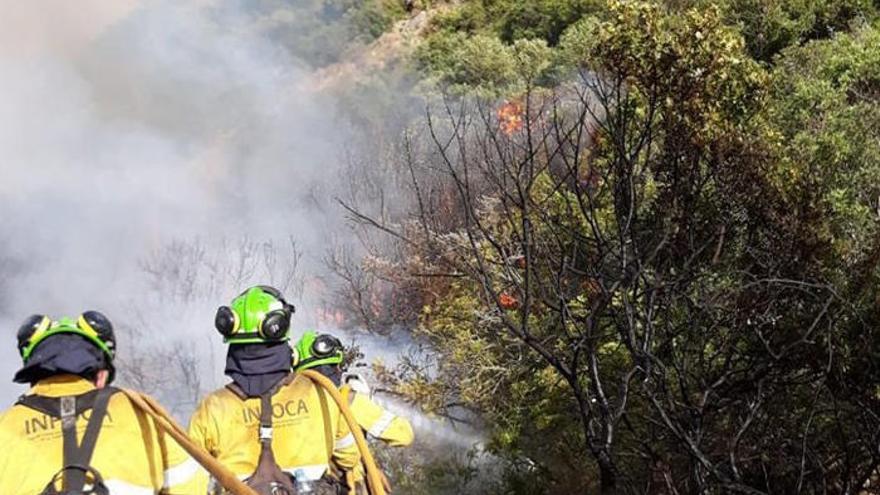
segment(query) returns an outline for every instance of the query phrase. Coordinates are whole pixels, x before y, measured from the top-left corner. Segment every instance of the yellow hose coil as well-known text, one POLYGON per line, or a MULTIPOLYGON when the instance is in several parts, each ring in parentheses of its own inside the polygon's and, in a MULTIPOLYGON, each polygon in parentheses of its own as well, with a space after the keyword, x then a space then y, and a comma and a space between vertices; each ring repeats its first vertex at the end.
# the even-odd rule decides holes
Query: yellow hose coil
POLYGON ((346 421, 358 447, 364 464, 367 476, 367 484, 370 495, 386 495, 382 480, 383 476, 374 459, 362 431, 350 409, 348 402, 344 400, 333 382, 321 374, 313 370, 306 370, 299 372, 327 391, 337 404, 346 421))
POLYGON ((190 440, 187 434, 162 407, 150 397, 128 389, 122 390, 136 406, 156 421, 157 425, 170 435, 182 448, 211 474, 222 486, 234 495, 260 495, 246 485, 234 474, 201 447, 190 440))
MULTIPOLYGON (((255 491, 246 485, 236 476, 200 446, 192 442, 185 431, 175 421, 168 412, 151 397, 128 389, 122 389, 135 406, 154 419, 159 427, 165 431, 191 456, 201 465, 226 489, 234 495, 258 495, 255 491)), ((338 406, 350 429, 363 460, 367 475, 367 484, 370 495, 387 495, 383 483, 383 476, 374 459, 363 434, 347 403, 342 397, 335 385, 323 375, 311 370, 306 370, 301 373, 319 386, 327 390, 338 406)))

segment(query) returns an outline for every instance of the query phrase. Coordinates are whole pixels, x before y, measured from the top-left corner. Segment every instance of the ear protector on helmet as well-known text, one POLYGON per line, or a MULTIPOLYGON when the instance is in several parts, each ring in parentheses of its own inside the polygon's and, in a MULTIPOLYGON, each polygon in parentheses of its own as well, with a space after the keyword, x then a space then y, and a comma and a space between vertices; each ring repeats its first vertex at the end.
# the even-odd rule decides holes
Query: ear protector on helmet
MULTIPOLYGON (((289 328, 291 316, 295 311, 295 307, 291 304, 287 303, 280 291, 272 287, 262 285, 249 288, 240 294, 233 302, 233 306, 243 300, 241 304, 247 312, 248 299, 254 290, 258 289, 254 296, 266 295, 271 296, 272 302, 279 301, 282 307, 266 311, 255 326, 257 331, 240 333, 245 315, 240 314, 234 307, 224 306, 218 308, 215 318, 215 326, 220 334, 228 341, 233 338, 241 342, 245 339, 254 339, 253 342, 266 341, 280 341, 286 339, 289 328)), ((265 305, 265 301, 259 301, 256 303, 265 305)), ((253 311, 259 311, 264 308, 257 308, 253 311)))
POLYGON ((317 337, 311 346, 312 356, 318 358, 325 358, 343 351, 343 347, 338 338, 328 334, 322 334, 317 337))
POLYGON ((79 316, 75 322, 68 318, 63 318, 57 321, 52 321, 47 315, 32 315, 23 322, 17 333, 18 349, 22 358, 26 362, 38 344, 52 335, 63 333, 71 333, 83 336, 102 350, 109 357, 108 362, 112 362, 115 355, 115 337, 112 324, 107 317, 97 311, 86 311, 79 316))
POLYGON ((28 317, 20 326, 17 333, 17 346, 20 354, 25 360, 30 353, 26 351, 32 342, 34 343, 42 337, 51 325, 51 320, 48 316, 35 314, 28 317))
POLYGON ((237 313, 227 306, 222 306, 218 308, 215 317, 215 326, 219 333, 225 337, 230 337, 237 331, 240 326, 240 319, 237 313))
POLYGON ((290 318, 291 314, 287 309, 276 310, 269 313, 265 316, 259 328, 260 335, 267 340, 274 341, 283 339, 286 334, 290 326, 290 318))
POLYGON ((113 326, 107 317, 101 313, 97 311, 90 310, 82 313, 78 319, 77 324, 78 328, 89 332, 93 332, 103 341, 108 345, 112 352, 115 352, 115 336, 113 326))
POLYGON ((336 365, 341 364, 344 358, 344 349, 340 340, 332 335, 326 334, 316 335, 310 331, 296 345, 294 351, 294 369, 299 370, 307 369, 324 364, 336 365), (308 339, 313 339, 309 346, 308 339))

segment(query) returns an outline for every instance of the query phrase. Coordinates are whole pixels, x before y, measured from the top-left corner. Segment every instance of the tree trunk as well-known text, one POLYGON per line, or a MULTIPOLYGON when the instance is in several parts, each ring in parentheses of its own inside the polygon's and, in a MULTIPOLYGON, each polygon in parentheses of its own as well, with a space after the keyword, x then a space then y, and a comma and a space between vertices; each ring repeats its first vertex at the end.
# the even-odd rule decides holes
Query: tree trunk
POLYGON ((599 465, 600 477, 600 493, 604 495, 612 495, 618 493, 617 478, 617 473, 613 462, 610 458, 607 453, 603 452, 596 458, 599 465))

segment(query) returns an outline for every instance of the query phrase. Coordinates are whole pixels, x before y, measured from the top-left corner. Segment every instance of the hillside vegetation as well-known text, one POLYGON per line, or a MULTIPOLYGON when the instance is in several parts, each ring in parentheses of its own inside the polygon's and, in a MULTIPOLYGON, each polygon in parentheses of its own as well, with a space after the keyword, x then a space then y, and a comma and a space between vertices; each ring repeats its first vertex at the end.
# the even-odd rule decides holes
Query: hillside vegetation
MULTIPOLYGON (((877 329, 880 289, 880 7, 868 0, 672 0, 661 2, 610 0, 474 0, 447 3, 421 1, 411 16, 426 8, 432 13, 413 47, 402 56, 428 111, 412 118, 385 163, 399 194, 392 207, 366 192, 345 201, 370 255, 349 273, 348 301, 373 301, 352 308, 351 319, 378 332, 397 326, 411 327, 429 351, 410 355, 399 368, 377 368, 389 388, 431 413, 477 423, 485 429, 493 464, 502 466, 487 480, 477 462, 401 474, 403 490, 415 493, 876 493, 880 460, 880 343, 877 329)), ((404 15, 389 6, 380 19, 404 15)))

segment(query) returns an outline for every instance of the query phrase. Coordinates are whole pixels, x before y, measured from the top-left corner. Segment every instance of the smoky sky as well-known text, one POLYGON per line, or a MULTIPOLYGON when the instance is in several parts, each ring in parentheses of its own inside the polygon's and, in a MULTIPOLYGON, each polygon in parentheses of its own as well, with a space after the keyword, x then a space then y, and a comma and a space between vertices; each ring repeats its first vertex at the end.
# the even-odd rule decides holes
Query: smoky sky
MULTIPOLYGON (((214 309, 223 301, 198 301, 182 315, 179 302, 163 300, 144 277, 141 261, 175 241, 196 243, 207 250, 238 239, 295 239, 308 265, 319 259, 327 237, 342 224, 342 216, 315 192, 331 190, 340 173, 341 127, 334 100, 307 89, 308 67, 260 30, 260 21, 242 3, 197 1, 34 1, 0 0, 0 215, 0 326, 0 383, 20 364, 14 347, 16 326, 29 314, 74 315, 86 308, 102 309, 122 324, 136 317, 145 342, 119 344, 131 354, 155 340, 179 340, 196 347, 209 338, 214 309)), ((240 287, 217 290, 225 299, 240 291, 240 287)), ((0 389, 7 398, 16 390, 11 384, 0 389)), ((215 272, 226 268, 210 265, 215 272)))

